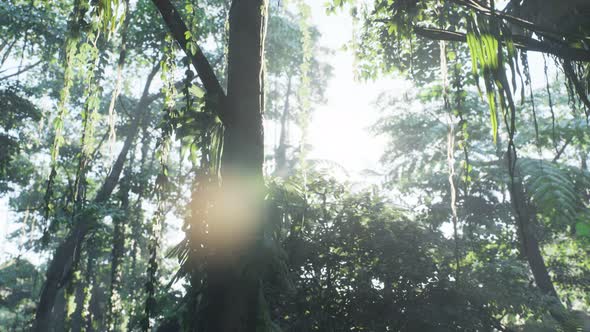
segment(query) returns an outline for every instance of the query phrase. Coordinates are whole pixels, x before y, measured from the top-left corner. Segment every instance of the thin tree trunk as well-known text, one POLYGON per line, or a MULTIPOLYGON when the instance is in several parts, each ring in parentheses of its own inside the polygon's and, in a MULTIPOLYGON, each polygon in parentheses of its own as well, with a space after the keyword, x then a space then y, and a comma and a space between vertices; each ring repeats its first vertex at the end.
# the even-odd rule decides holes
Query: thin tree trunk
POLYGON ((520 177, 515 177, 514 194, 513 190, 509 190, 510 198, 515 210, 515 217, 518 218, 519 230, 519 236, 523 253, 527 260, 531 269, 536 284, 543 293, 558 298, 555 288, 551 280, 537 239, 534 230, 533 225, 536 219, 531 207, 527 202, 523 186, 520 177))
MULTIPOLYGON (((76 291, 76 308, 74 313, 72 316, 71 331, 76 332, 81 331, 84 323, 83 318, 84 305, 85 295, 86 297, 85 290, 87 286, 88 265, 87 263, 85 269, 81 269, 81 273, 84 278, 80 280, 77 284, 76 291)), ((86 262, 88 259, 86 257, 86 262)), ((87 248, 87 252, 89 251, 87 248)))
POLYGON ((283 110, 281 117, 281 123, 279 141, 279 145, 276 151, 276 155, 275 159, 276 165, 275 175, 282 177, 286 176, 287 172, 287 158, 286 154, 287 144, 287 135, 288 137, 287 127, 290 115, 290 97, 292 90, 292 78, 293 77, 289 76, 287 86, 284 105, 283 110))
MULTIPOLYGON (((512 206, 518 232, 521 253, 527 260, 537 286, 543 293, 552 297, 556 300, 556 304, 562 308, 564 308, 560 301, 550 276, 541 251, 539 243, 534 230, 534 226, 536 223, 536 218, 534 210, 527 199, 526 193, 522 181, 522 176, 515 167, 514 174, 510 174, 512 181, 508 185, 508 190, 510 202, 512 206)), ((496 143, 497 148, 496 153, 501 161, 500 167, 510 170, 509 161, 515 163, 518 156, 514 155, 509 159, 507 154, 515 152, 506 152, 505 158, 502 157, 501 144, 501 140, 499 136, 496 143)), ((561 322, 561 316, 551 311, 552 315, 561 322)), ((496 114, 497 118, 499 123, 499 114, 496 114)))
MULTIPOLYGON (((73 268, 78 264, 81 247, 87 234, 99 221, 93 216, 85 220, 79 218, 66 238, 57 248, 53 258, 49 264, 44 285, 41 294, 39 302, 37 306, 33 331, 40 332, 46 331, 46 327, 51 319, 51 313, 58 290, 66 284, 73 268)), ((140 124, 147 111, 149 105, 155 98, 149 95, 149 88, 154 77, 159 70, 159 65, 156 65, 148 76, 143 93, 136 107, 135 111, 136 117, 131 126, 129 135, 127 136, 122 149, 109 175, 106 179, 93 201, 96 206, 104 203, 109 199, 119 180, 128 153, 140 127, 140 124)))
POLYGON ((112 241, 111 268, 111 283, 109 291, 107 319, 106 325, 109 331, 114 331, 120 324, 119 320, 121 308, 121 303, 120 286, 122 278, 121 264, 125 248, 125 221, 129 216, 129 185, 128 180, 122 180, 120 192, 121 208, 123 215, 113 218, 114 230, 112 241))
POLYGON ((517 172, 514 176, 514 181, 510 187, 509 194, 517 224, 518 233, 521 244, 521 251, 526 258, 537 286, 544 294, 554 299, 548 308, 549 312, 554 319, 561 324, 565 331, 575 331, 575 326, 571 326, 572 322, 568 318, 568 313, 566 308, 560 300, 550 276, 537 238, 535 233, 534 226, 537 222, 534 207, 528 202, 522 181, 522 176, 517 172))
POLYGON ((82 303, 82 310, 80 318, 81 320, 81 332, 91 332, 93 329, 93 313, 90 308, 96 278, 95 274, 94 269, 96 262, 96 251, 89 251, 87 257, 87 263, 85 279, 85 284, 84 295, 82 303))

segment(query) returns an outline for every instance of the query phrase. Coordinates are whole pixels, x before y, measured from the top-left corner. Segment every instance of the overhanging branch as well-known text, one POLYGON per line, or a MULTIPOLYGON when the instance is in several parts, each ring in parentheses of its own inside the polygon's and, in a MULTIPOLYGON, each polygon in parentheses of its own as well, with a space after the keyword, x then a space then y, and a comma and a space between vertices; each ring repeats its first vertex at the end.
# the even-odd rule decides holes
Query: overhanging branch
MULTIPOLYGON (((552 37, 558 40, 560 40, 565 37, 562 32, 550 29, 547 27, 541 26, 523 18, 511 15, 502 11, 496 10, 486 5, 474 0, 450 0, 460 6, 464 6, 471 9, 483 15, 490 16, 496 16, 510 23, 533 32, 544 35, 546 37, 552 37)), ((575 34, 570 34, 570 37, 579 38, 583 38, 585 37, 575 34)))
MULTIPOLYGON (((532 38, 520 35, 513 35, 512 39, 516 47, 529 51, 533 51, 551 54, 565 60, 576 61, 590 62, 590 52, 586 50, 582 49, 563 46, 558 46, 547 42, 536 40, 532 38)), ((461 42, 466 42, 466 34, 462 33, 433 28, 425 28, 415 26, 414 30, 416 34, 425 38, 437 40, 441 40, 461 42)))
POLYGON ((582 102, 583 102, 587 109, 587 111, 590 111, 590 101, 588 98, 587 93, 581 82, 579 80, 576 74, 570 61, 563 61, 563 68, 567 78, 569 78, 582 102))

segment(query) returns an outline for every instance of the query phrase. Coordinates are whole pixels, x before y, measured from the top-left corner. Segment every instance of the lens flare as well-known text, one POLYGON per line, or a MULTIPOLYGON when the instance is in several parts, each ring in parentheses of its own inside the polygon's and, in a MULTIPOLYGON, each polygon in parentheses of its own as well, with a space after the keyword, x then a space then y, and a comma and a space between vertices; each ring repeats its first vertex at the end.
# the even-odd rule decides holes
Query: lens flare
POLYGON ((253 178, 243 177, 224 177, 222 186, 211 186, 202 191, 200 199, 205 199, 210 202, 206 217, 207 223, 207 246, 218 260, 231 256, 238 252, 245 250, 255 241, 257 234, 263 224, 264 212, 263 186, 253 178))

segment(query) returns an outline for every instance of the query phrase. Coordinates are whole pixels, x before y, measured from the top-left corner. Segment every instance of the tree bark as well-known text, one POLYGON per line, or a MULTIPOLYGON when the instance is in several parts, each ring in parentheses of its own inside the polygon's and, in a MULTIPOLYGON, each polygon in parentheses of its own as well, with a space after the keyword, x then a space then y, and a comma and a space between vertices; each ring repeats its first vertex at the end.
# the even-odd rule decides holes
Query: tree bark
MULTIPOLYGON (((40 332, 45 331, 51 319, 51 314, 58 291, 65 285, 72 270, 77 264, 79 260, 81 248, 86 236, 91 229, 98 223, 97 219, 91 217, 86 220, 77 219, 72 229, 65 239, 58 247, 48 267, 46 275, 46 280, 43 286, 36 311, 33 331, 40 332)), ((130 133, 126 138, 124 145, 113 167, 93 201, 96 206, 105 203, 109 198, 118 183, 128 153, 139 129, 143 117, 147 112, 148 106, 154 99, 149 94, 149 88, 154 77, 159 70, 159 64, 152 69, 147 79, 143 93, 136 107, 135 111, 136 117, 132 124, 130 133)))
POLYGON ((216 200, 219 209, 234 209, 231 215, 214 213, 220 219, 213 218, 209 221, 210 229, 211 256, 207 268, 207 280, 204 331, 211 332, 219 332, 256 331, 260 323, 258 319, 264 315, 260 300, 262 277, 258 260, 261 253, 257 250, 262 242, 264 222, 264 187, 262 167, 264 159, 263 122, 263 50, 266 21, 266 0, 233 0, 229 15, 228 77, 228 92, 226 100, 224 142, 221 170, 222 181, 221 190, 221 197, 216 200), (235 209, 234 204, 243 205, 245 210, 235 209))
POLYGON ((224 93, 208 61, 197 46, 193 55, 188 49, 185 34, 187 29, 179 14, 169 0, 153 0, 173 36, 191 60, 210 98, 218 99, 217 112, 224 126, 223 150, 221 168, 222 183, 219 192, 214 189, 210 194, 215 202, 213 210, 209 214, 208 255, 206 265, 207 278, 205 292, 205 302, 198 331, 219 332, 256 331, 261 319, 266 314, 262 311, 261 285, 262 281, 259 250, 264 234, 264 185, 262 169, 264 159, 263 130, 263 51, 267 5, 266 0, 232 0, 229 16, 228 76, 227 97, 224 93))

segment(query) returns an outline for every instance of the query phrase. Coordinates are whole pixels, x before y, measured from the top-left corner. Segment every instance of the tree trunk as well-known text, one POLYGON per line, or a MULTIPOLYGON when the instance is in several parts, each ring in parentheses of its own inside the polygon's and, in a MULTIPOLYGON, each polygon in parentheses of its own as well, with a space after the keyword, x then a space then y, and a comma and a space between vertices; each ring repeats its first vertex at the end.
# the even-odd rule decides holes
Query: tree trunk
POLYGON ((91 309, 91 303, 93 299, 93 292, 95 287, 95 283, 96 277, 94 269, 96 264, 96 251, 89 251, 87 257, 87 263, 85 280, 84 298, 82 302, 81 327, 82 325, 81 332, 93 332, 93 321, 94 313, 91 309))
POLYGON ((57 300, 56 298, 54 309, 53 307, 53 312, 51 315, 52 319, 46 327, 45 327, 44 331, 51 331, 60 332, 65 331, 65 320, 63 319, 63 315, 66 309, 66 302, 63 290, 60 290, 57 295, 57 300))
MULTIPOLYGON (((95 216, 91 216, 87 219, 77 217, 72 229, 63 242, 57 248, 53 258, 49 264, 46 276, 46 280, 43 286, 39 302, 36 311, 33 331, 40 332, 44 332, 51 319, 51 312, 58 292, 67 282, 72 270, 78 263, 81 248, 87 234, 98 222, 95 216)), ((136 118, 132 124, 130 132, 125 141, 122 149, 111 171, 94 199, 94 204, 99 205, 105 203, 109 198, 118 183, 128 153, 139 129, 143 117, 147 112, 148 106, 155 98, 149 95, 149 88, 154 77, 159 70, 159 66, 157 64, 149 75, 142 95, 135 109, 136 118)))
POLYGON ((39 302, 37 306, 33 331, 45 332, 51 321, 51 313, 57 296, 60 289, 64 286, 66 276, 71 272, 73 262, 79 251, 83 236, 88 230, 88 223, 84 222, 79 222, 75 228, 68 236, 61 245, 57 248, 53 259, 50 263, 47 272, 45 282, 43 286, 39 302))
POLYGON ((199 47, 189 52, 185 35, 188 30, 180 15, 169 0, 152 0, 160 12, 171 33, 190 59, 198 74, 209 97, 219 102, 217 112, 224 126, 223 153, 221 167, 222 184, 220 190, 213 187, 207 197, 215 202, 208 216, 207 256, 206 267, 207 279, 204 294, 203 309, 198 330, 208 332, 248 332, 264 328, 260 319, 267 319, 261 290, 262 276, 261 251, 264 233, 263 228, 265 223, 263 174, 264 148, 262 115, 263 111, 263 51, 267 4, 266 0, 232 0, 229 16, 228 74, 228 91, 226 96, 212 68, 199 47))
POLYGON ((285 177, 288 171, 287 168, 287 158, 286 154, 287 146, 287 135, 288 137, 287 127, 290 115, 290 97, 292 89, 292 78, 293 77, 289 76, 287 86, 284 105, 283 110, 281 117, 281 125, 280 130, 279 145, 276 151, 276 155, 275 160, 276 164, 275 175, 281 177, 285 177))
POLYGON ((515 178, 514 193, 510 190, 510 196, 515 212, 515 216, 518 220, 519 236, 522 250, 530 266, 536 284, 543 293, 558 298, 557 294, 548 272, 533 226, 536 219, 531 207, 527 202, 523 186, 519 178, 515 178))
MULTIPOLYGON (((114 331, 122 324, 119 320, 121 309, 121 302, 120 287, 122 275, 121 266, 125 248, 125 222, 129 217, 129 180, 124 178, 121 182, 120 189, 121 210, 123 214, 113 218, 114 232, 113 231, 111 258, 111 281, 108 300, 108 308, 106 325, 109 331, 114 331)), ((126 173, 130 173, 128 170, 126 173)))
POLYGON ((233 0, 229 15, 228 80, 228 91, 224 113, 226 113, 221 175, 222 179, 221 191, 216 199, 216 206, 209 221, 210 229, 209 241, 211 252, 207 268, 206 305, 204 315, 204 332, 219 332, 256 331, 260 323, 258 319, 266 314, 261 311, 261 268, 258 259, 265 221, 264 204, 264 186, 262 169, 264 158, 263 129, 263 51, 267 4, 265 0, 233 0))
MULTIPOLYGON (((83 309, 85 293, 84 290, 86 286, 86 281, 81 279, 76 284, 75 299, 76 303, 76 307, 71 319, 71 326, 70 330, 74 332, 79 332, 82 328, 82 318, 81 320, 83 309)), ((81 276, 85 275, 86 271, 81 269, 81 276)))
POLYGON ((517 171, 514 175, 514 181, 509 191, 510 198, 517 223, 517 227, 521 246, 521 251, 526 258, 533 275, 537 287, 546 295, 554 299, 548 309, 552 317, 561 324, 565 331, 574 331, 568 318, 568 311, 560 300, 550 276, 537 238, 535 233, 534 226, 537 222, 534 209, 527 199, 523 185, 521 176, 517 171))

